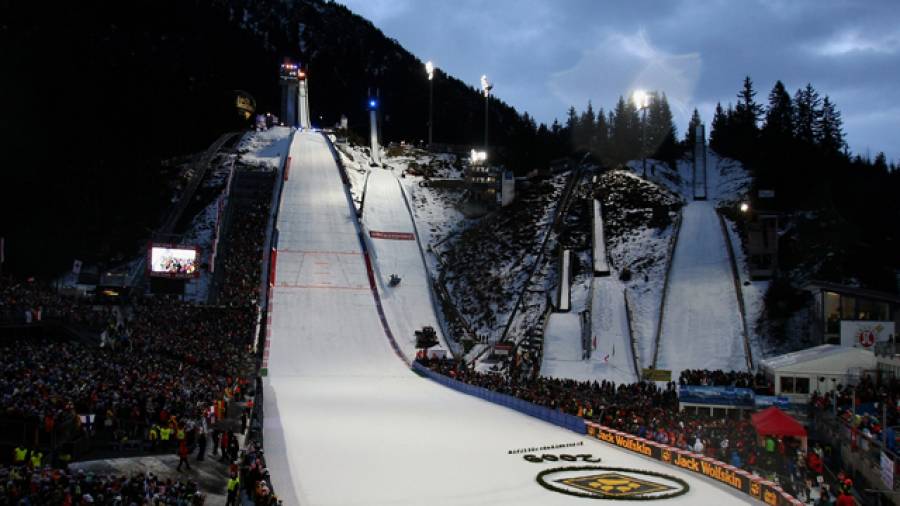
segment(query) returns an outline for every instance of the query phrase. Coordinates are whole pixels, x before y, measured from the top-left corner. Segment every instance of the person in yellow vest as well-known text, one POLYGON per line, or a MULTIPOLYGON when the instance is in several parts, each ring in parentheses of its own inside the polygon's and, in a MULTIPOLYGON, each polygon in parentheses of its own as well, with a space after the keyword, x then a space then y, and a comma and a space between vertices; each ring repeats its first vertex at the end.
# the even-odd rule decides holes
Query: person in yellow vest
POLYGON ((31 458, 31 464, 33 469, 39 469, 41 468, 43 453, 37 450, 32 453, 31 458))
POLYGON ((14 464, 19 465, 24 464, 28 453, 27 449, 23 447, 19 446, 14 449, 14 464))
POLYGON ((226 506, 238 506, 238 496, 240 480, 237 474, 232 474, 231 478, 227 481, 227 495, 226 506))
POLYGON ((176 441, 179 443, 185 440, 186 436, 185 431, 182 427, 178 427, 176 431, 176 441))
POLYGON ((148 438, 151 444, 151 448, 155 450, 158 444, 159 437, 159 433, 160 429, 159 429, 158 425, 154 424, 149 428, 148 438))
POLYGON ((168 427, 164 427, 160 429, 160 439, 164 448, 169 446, 172 434, 172 429, 168 427))

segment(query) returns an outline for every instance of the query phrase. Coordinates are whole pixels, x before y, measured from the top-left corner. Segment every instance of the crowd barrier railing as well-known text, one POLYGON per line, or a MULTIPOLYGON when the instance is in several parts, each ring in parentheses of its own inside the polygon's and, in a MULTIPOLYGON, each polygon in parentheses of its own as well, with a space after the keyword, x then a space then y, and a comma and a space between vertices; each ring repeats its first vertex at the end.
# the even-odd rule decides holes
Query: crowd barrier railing
POLYGON ((772 506, 801 506, 804 504, 786 492, 776 483, 744 470, 712 458, 612 429, 576 416, 565 413, 484 388, 462 382, 431 370, 416 361, 412 367, 414 371, 444 386, 526 414, 632 452, 640 454, 671 466, 702 475, 772 506))
POLYGON ((626 433, 589 421, 586 424, 588 435, 601 441, 681 469, 705 476, 772 506, 799 506, 804 503, 794 498, 775 483, 749 472, 712 458, 626 433))

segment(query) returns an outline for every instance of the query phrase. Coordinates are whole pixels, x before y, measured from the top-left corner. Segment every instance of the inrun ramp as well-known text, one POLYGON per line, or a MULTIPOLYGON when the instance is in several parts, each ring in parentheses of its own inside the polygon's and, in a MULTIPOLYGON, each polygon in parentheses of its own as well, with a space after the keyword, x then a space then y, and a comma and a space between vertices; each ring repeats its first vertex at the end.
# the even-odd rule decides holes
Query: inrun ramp
POLYGON ((334 161, 325 140, 318 134, 298 131, 291 146, 292 166, 289 180, 285 183, 278 222, 279 238, 273 306, 269 374, 264 383, 266 459, 276 493, 290 506, 339 505, 584 505, 584 500, 547 491, 534 482, 537 472, 551 465, 530 463, 508 450, 581 441, 585 445, 553 453, 590 453, 603 459, 603 465, 660 471, 689 481, 690 493, 665 502, 669 504, 744 504, 748 501, 705 480, 518 413, 442 387, 411 372, 388 343, 369 285, 355 220, 334 161))
POLYGON ((692 369, 747 370, 747 362, 742 323, 725 240, 713 202, 709 201, 693 201, 684 208, 681 228, 674 254, 659 341, 657 368, 672 370, 672 378, 677 380, 681 370, 692 369))

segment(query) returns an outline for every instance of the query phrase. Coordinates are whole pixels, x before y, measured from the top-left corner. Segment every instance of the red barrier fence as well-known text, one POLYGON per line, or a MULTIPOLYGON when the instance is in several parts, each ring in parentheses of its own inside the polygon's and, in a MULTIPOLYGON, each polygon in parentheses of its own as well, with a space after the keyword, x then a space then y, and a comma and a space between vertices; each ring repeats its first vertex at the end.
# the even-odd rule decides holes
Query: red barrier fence
POLYGON ((416 239, 413 233, 403 232, 389 232, 369 230, 370 237, 376 239, 401 240, 407 240, 411 241, 416 239))
POLYGON ((602 441, 654 459, 669 465, 673 466, 705 476, 742 492, 771 506, 800 506, 804 504, 787 493, 776 484, 763 478, 715 459, 619 431, 591 422, 586 422, 588 435, 602 441))

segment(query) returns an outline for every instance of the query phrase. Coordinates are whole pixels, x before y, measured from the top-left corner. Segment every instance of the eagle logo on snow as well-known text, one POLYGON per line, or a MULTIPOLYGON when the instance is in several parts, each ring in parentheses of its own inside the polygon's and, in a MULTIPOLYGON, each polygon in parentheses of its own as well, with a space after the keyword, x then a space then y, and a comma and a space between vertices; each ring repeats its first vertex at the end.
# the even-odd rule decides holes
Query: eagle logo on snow
POLYGON ((590 499, 636 499, 647 500, 672 498, 686 493, 690 486, 682 479, 665 474, 634 469, 596 466, 575 466, 546 469, 537 475, 537 482, 546 489, 555 492, 590 499))

